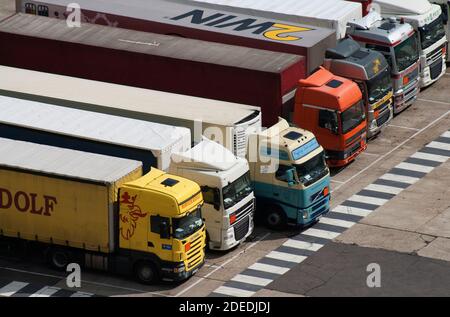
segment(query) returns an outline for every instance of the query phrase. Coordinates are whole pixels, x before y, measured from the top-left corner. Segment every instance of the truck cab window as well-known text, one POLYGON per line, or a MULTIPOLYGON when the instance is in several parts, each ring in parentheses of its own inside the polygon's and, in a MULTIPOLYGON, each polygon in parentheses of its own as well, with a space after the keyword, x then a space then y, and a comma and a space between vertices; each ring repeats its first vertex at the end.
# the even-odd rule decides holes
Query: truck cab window
POLYGON ((292 166, 280 165, 275 175, 276 179, 280 181, 287 182, 289 181, 288 176, 288 170, 292 170, 293 169, 292 166))
POLYGON ((151 216, 150 218, 151 232, 158 234, 160 234, 161 223, 164 222, 169 223, 169 218, 162 217, 158 216, 151 216))
POLYGON ((386 46, 371 44, 366 44, 366 48, 374 50, 379 52, 383 54, 386 59, 388 64, 391 67, 389 68, 393 68, 392 62, 391 51, 390 47, 386 46))
POLYGON ((217 194, 218 194, 218 190, 217 188, 213 188, 206 186, 202 186, 201 189, 203 195, 204 201, 204 202, 209 204, 213 204, 217 203, 219 198, 217 194))
POLYGON ((338 119, 336 113, 326 110, 320 110, 319 113, 319 126, 326 129, 330 130, 334 134, 338 133, 338 119))

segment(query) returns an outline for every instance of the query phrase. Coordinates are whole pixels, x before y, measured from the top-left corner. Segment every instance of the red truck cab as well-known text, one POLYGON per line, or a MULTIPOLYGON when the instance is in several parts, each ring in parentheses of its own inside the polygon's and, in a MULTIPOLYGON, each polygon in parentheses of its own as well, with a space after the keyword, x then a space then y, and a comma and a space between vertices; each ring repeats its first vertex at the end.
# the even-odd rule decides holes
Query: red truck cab
POLYGON ((296 93, 293 123, 304 129, 313 132, 321 145, 325 149, 327 161, 330 167, 340 167, 348 164, 367 148, 366 137, 366 131, 367 125, 362 94, 356 83, 343 77, 336 76, 321 67, 317 72, 305 79, 299 81, 299 86, 296 93))

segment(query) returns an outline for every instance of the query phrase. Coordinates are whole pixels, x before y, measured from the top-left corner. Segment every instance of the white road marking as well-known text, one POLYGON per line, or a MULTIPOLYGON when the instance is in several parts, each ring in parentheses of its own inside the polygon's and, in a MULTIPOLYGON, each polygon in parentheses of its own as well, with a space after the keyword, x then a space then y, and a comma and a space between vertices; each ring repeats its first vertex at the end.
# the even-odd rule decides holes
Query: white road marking
POLYGON ((29 296, 32 297, 49 297, 51 296, 60 290, 61 290, 61 288, 48 286, 46 286, 42 288, 42 289, 31 295, 29 296))
MULTIPOLYGON (((82 283, 91 284, 93 285, 105 287, 119 289, 134 292, 151 294, 166 297, 171 297, 173 296, 163 294, 161 293, 153 292, 145 290, 126 287, 105 283, 94 282, 87 280, 81 280, 82 283)), ((38 272, 29 271, 11 268, 9 267, 0 267, 0 269, 15 272, 30 274, 40 276, 56 278, 64 279, 67 277, 65 276, 56 275, 50 274, 46 274, 38 272)))
POLYGON ((283 246, 295 248, 305 250, 313 251, 317 251, 324 246, 323 244, 306 242, 292 239, 289 239, 283 243, 283 246))
POLYGON ((226 261, 221 265, 202 277, 199 277, 198 280, 175 295, 173 296, 178 297, 185 293, 200 283, 205 280, 210 276, 225 266, 239 257, 248 250, 252 248, 271 234, 272 233, 267 233, 261 237, 246 248, 226 261))
POLYGON ((355 223, 355 222, 348 221, 337 219, 329 218, 324 216, 320 219, 320 223, 322 223, 336 226, 341 227, 348 228, 352 227, 355 223))
POLYGON ((92 297, 94 294, 83 292, 77 292, 73 294, 69 297, 92 297))
POLYGON ((231 281, 234 281, 241 282, 254 285, 263 286, 263 287, 271 283, 274 280, 269 279, 251 276, 243 274, 238 274, 232 278, 231 281))
POLYGON ((350 201, 359 202, 376 205, 380 206, 385 204, 389 200, 385 199, 378 198, 367 196, 358 195, 354 195, 347 199, 350 201))
MULTIPOLYGON (((365 168, 354 174, 345 181, 332 190, 335 191, 349 182, 360 177, 360 175, 373 168, 373 166, 377 164, 396 151, 401 148, 407 143, 414 138, 431 127, 438 122, 450 114, 450 110, 449 110, 431 122, 426 126, 419 130, 396 146, 388 152, 381 156, 365 167, 365 168)), ((446 105, 450 105, 450 103, 441 103, 446 105)), ((428 101, 423 99, 422 99, 422 101, 428 101)), ((436 102, 439 103, 441 102, 436 102)))
POLYGON ((373 211, 371 210, 347 206, 340 205, 331 210, 334 212, 345 214, 353 215, 362 217, 366 217, 368 215, 373 211))
POLYGON ((446 143, 439 142, 435 141, 433 141, 427 145, 425 146, 428 147, 438 149, 440 149, 450 151, 450 144, 446 143))
POLYGON ((385 185, 373 184, 371 184, 366 187, 365 188, 365 189, 378 192, 392 194, 396 195, 403 191, 403 188, 393 187, 385 185))
POLYGON ((447 131, 445 132, 440 136, 447 138, 450 138, 450 131, 447 131))
POLYGON ((282 275, 288 271, 289 271, 289 268, 286 268, 272 265, 260 263, 257 262, 250 266, 249 269, 251 269, 265 272, 282 275))
POLYGON ((396 166, 396 168, 398 168, 415 171, 420 172, 427 173, 431 172, 434 168, 435 167, 420 165, 411 163, 403 162, 396 166))
POLYGON ((286 262, 300 263, 304 261, 307 257, 308 256, 304 256, 292 254, 284 252, 275 251, 271 251, 270 253, 266 255, 266 257, 279 260, 288 261, 286 262))
POLYGON ((329 240, 336 238, 340 233, 333 232, 319 229, 311 228, 310 228, 303 232, 302 233, 302 234, 326 239, 331 239, 329 240))
POLYGON ((448 157, 439 155, 426 153, 422 152, 417 152, 411 156, 413 158, 429 160, 442 163, 447 161, 448 157))
POLYGON ((427 99, 421 98, 416 99, 419 101, 423 101, 427 102, 440 104, 445 105, 450 105, 450 103, 446 102, 439 101, 427 99))
POLYGON ((29 284, 29 283, 13 281, 0 289, 0 296, 9 297, 13 295, 20 290, 29 284))
POLYGON ((387 126, 398 128, 410 130, 415 131, 419 131, 419 129, 415 128, 408 127, 395 125, 391 124, 390 124, 387 126))
POLYGON ((231 287, 223 286, 221 286, 215 290, 214 293, 218 293, 220 294, 232 296, 237 297, 250 297, 255 294, 255 292, 239 289, 231 287))
POLYGON ((418 179, 420 178, 411 177, 407 176, 399 175, 388 173, 386 173, 379 178, 381 179, 395 181, 411 184, 413 184, 420 180, 418 179))

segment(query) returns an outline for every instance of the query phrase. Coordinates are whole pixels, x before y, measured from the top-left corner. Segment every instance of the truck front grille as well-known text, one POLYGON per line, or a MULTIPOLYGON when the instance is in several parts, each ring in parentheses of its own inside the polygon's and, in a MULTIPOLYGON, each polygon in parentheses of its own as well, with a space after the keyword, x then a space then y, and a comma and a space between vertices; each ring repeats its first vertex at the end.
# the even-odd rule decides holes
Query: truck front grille
POLYGON ((201 263, 202 260, 204 255, 203 240, 203 236, 201 233, 196 239, 191 242, 191 246, 189 251, 187 253, 187 270, 189 270, 194 267, 201 263))
POLYGON ((391 99, 388 99, 388 100, 381 104, 376 108, 373 110, 379 111, 381 113, 385 111, 388 107, 391 101, 391 99))
POLYGON ((431 65, 430 66, 430 76, 432 80, 433 80, 439 77, 439 76, 442 72, 442 67, 443 61, 441 57, 440 59, 436 61, 431 65))
POLYGON ((438 60, 440 59, 442 62, 443 49, 445 46, 445 44, 437 48, 433 51, 427 54, 426 59, 427 57, 427 65, 429 65, 433 64, 438 60))
POLYGON ((389 120, 390 116, 390 112, 391 111, 387 110, 382 115, 377 118, 376 123, 377 121, 377 126, 380 127, 384 125, 389 120))
POLYGON ((243 219, 250 214, 254 212, 254 200, 251 200, 251 201, 247 203, 243 206, 237 210, 235 212, 236 217, 236 221, 235 224, 237 224, 239 223, 241 219, 243 219))
POLYGON ((248 232, 249 231, 250 217, 248 216, 247 215, 244 219, 235 225, 234 226, 234 232, 235 240, 238 241, 244 238, 248 232))

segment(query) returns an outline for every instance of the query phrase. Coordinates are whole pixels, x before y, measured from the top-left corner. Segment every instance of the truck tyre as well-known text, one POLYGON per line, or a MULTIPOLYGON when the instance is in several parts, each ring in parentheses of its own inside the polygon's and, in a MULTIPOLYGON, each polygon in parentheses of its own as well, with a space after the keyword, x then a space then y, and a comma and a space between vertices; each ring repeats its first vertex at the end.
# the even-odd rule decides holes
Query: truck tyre
POLYGON ((159 279, 159 273, 155 265, 152 263, 148 261, 139 261, 135 266, 135 271, 134 269, 136 279, 140 282, 148 285, 156 283, 159 279))
POLYGON ((55 249, 50 252, 50 256, 49 260, 52 267, 57 270, 62 271, 66 270, 67 265, 70 263, 70 256, 68 252, 64 250, 60 249, 55 249))
POLYGON ((280 207, 272 205, 270 205, 265 209, 264 218, 264 222, 266 226, 270 229, 275 230, 280 230, 285 228, 287 224, 287 220, 286 216, 284 212, 280 207))

